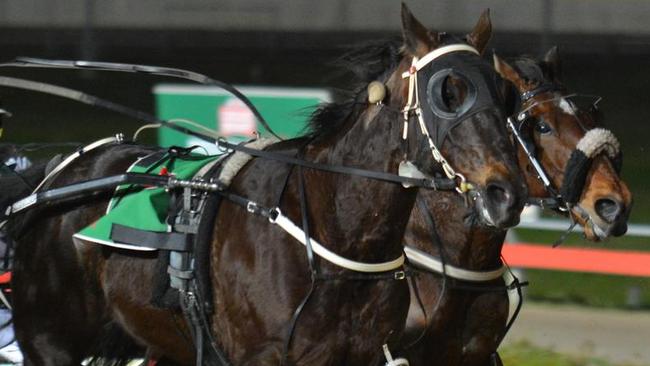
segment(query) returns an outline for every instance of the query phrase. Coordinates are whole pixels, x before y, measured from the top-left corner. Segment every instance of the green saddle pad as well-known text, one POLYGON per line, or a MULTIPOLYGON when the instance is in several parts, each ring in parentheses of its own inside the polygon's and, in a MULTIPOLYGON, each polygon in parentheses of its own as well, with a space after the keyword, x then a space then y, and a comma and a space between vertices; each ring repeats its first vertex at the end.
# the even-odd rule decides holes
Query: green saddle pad
MULTIPOLYGON (((111 231, 114 223, 136 229, 157 232, 169 232, 170 228, 166 221, 169 207, 170 195, 164 188, 156 187, 146 187, 134 185, 123 185, 116 188, 114 195, 108 205, 106 214, 74 235, 75 238, 116 247, 139 250, 156 250, 153 248, 143 247, 114 242, 111 238, 111 231)), ((126 171, 137 173, 145 173, 167 175, 173 175, 178 179, 192 179, 203 166, 223 156, 209 156, 194 154, 188 154, 181 157, 170 157, 168 153, 157 153, 138 160, 126 171)))

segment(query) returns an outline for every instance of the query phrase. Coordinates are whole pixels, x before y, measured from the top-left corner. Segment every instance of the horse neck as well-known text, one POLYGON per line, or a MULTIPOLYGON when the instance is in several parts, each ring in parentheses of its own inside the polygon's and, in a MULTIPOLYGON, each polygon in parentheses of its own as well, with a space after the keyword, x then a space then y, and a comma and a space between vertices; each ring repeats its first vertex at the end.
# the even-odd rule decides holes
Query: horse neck
MULTIPOLYGON (((315 228, 320 227, 319 236, 328 244, 335 245, 340 253, 345 253, 357 259, 377 260, 393 259, 402 253, 402 239, 407 221, 414 204, 416 189, 404 189, 402 185, 348 175, 337 175, 325 178, 322 173, 312 171, 306 174, 307 184, 312 190, 309 194, 318 195, 317 199, 310 198, 310 206, 315 228)), ((307 149, 307 158, 326 164, 352 166, 380 172, 397 173, 399 163, 403 157, 399 115, 381 106, 373 106, 366 107, 359 115, 346 132, 340 132, 338 137, 327 143, 315 143, 307 149)))
POLYGON ((499 264, 500 255, 505 237, 506 231, 486 227, 480 223, 478 217, 465 204, 464 200, 458 193, 421 190, 418 199, 424 199, 434 220, 439 243, 435 242, 432 236, 432 229, 424 218, 422 213, 418 210, 409 224, 406 237, 406 245, 413 245, 417 248, 440 258, 440 247, 442 247, 444 259, 448 264, 471 270, 483 270, 496 268, 499 264))

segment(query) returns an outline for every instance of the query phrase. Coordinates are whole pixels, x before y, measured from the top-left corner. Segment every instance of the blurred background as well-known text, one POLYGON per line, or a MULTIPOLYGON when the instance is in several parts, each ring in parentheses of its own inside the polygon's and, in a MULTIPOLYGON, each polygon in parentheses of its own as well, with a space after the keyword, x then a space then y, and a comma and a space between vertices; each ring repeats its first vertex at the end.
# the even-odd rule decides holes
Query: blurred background
MULTIPOLYGON (((399 0, 141 0, 136 2, 124 0, 0 0, 0 62, 19 56, 137 63, 190 69, 236 85, 336 89, 345 87, 345 78, 333 68, 333 61, 351 46, 370 40, 399 37, 399 0)), ((540 57, 553 45, 558 45, 563 63, 563 78, 570 91, 603 96, 600 106, 605 113, 604 124, 620 138, 624 153, 623 176, 634 194, 635 203, 630 222, 650 225, 650 159, 645 155, 650 149, 648 82, 650 78, 650 1, 644 0, 455 0, 451 1, 411 0, 406 3, 425 25, 440 31, 463 34, 471 29, 483 9, 490 8, 494 32, 490 47, 505 57, 525 54, 540 57)), ((512 364, 523 364, 539 355, 541 364, 575 365, 600 364, 600 358, 622 363, 650 365, 650 278, 568 271, 528 269, 524 273, 531 284, 526 297, 535 304, 526 306, 505 351, 512 364), (569 321, 584 317, 583 332, 603 334, 605 340, 576 335, 580 330, 569 321), (549 319, 556 319, 560 329, 557 334, 543 327, 552 323, 549 319), (608 318, 616 332, 599 320, 608 318), (575 342, 560 339, 563 333, 575 342), (547 349, 570 354, 564 357, 547 349), (625 349, 631 342, 637 348, 625 349)), ((15 116, 7 121, 1 142, 89 142, 119 132, 132 133, 139 125, 124 117, 54 97, 0 87, 0 103, 15 116)), ((16 76, 75 88, 142 110, 155 113, 154 85, 171 80, 152 76, 99 72, 0 68, 0 76, 16 76)), ((650 239, 640 235, 589 244, 577 232, 569 236, 565 246, 650 252, 650 239)), ((549 246, 561 232, 518 229, 514 240, 549 246)))

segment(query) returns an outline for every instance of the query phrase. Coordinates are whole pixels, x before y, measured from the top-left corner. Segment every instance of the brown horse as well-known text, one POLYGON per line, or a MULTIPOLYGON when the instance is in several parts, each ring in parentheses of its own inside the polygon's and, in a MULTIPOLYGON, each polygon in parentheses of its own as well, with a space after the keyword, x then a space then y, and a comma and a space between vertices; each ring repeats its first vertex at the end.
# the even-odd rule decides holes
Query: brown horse
MULTIPOLYGON (((494 293, 493 288, 503 285, 503 280, 499 279, 481 284, 473 284, 429 273, 420 275, 413 281, 420 298, 412 290, 412 301, 406 328, 407 340, 420 339, 406 348, 405 354, 412 365, 444 365, 483 366, 500 363, 496 350, 505 334, 509 306, 505 288, 494 293)), ((556 47, 548 52, 542 62, 526 57, 515 59, 512 66, 495 57, 495 67, 506 80, 513 84, 520 98, 515 116, 519 121, 518 128, 551 181, 551 189, 544 186, 530 160, 522 148, 518 149, 519 164, 524 171, 529 192, 532 197, 548 197, 556 199, 558 194, 566 194, 566 189, 560 189, 568 178, 577 148, 587 140, 586 135, 596 127, 593 113, 576 107, 566 96, 568 95, 559 78, 560 66, 556 47)), ((447 264, 475 271, 493 270, 501 266, 500 255, 506 231, 483 225, 477 220, 463 219, 471 216, 462 200, 448 193, 420 191, 419 197, 430 211, 435 223, 434 229, 428 224, 424 214, 416 207, 408 227, 404 243, 443 259, 447 264)), ((619 236, 625 233, 631 204, 631 193, 618 176, 616 157, 608 156, 605 151, 591 157, 585 179, 577 184, 581 189, 572 203, 567 196, 564 203, 571 216, 582 224, 586 237, 592 240, 599 240, 609 235, 619 236)), ((605 145, 615 142, 606 140, 605 145)))
MULTIPOLYGON (((404 45, 400 47, 391 44, 359 53, 349 60, 366 61, 364 84, 377 79, 388 89, 382 103, 367 103, 368 93, 363 89, 349 102, 324 106, 314 118, 312 135, 272 145, 268 150, 327 165, 347 165, 385 172, 395 172, 406 157, 427 176, 446 174, 459 179, 459 191, 467 190, 469 181, 481 198, 476 211, 503 229, 517 222, 526 195, 503 122, 502 103, 496 90, 494 69, 464 44, 460 48, 446 35, 428 32, 404 6, 402 10, 404 45), (432 156, 433 140, 438 140, 444 160, 445 174, 432 156), (404 105, 409 107, 405 124, 402 119, 404 105), (434 131, 428 139, 417 132, 434 131), (412 58, 428 61, 418 65, 412 58)), ((214 220, 211 262, 214 315, 209 326, 216 340, 205 346, 218 345, 233 365, 276 365, 284 359, 291 365, 375 365, 383 358, 382 345, 400 339, 408 307, 408 286, 403 280, 344 280, 351 272, 320 259, 319 270, 335 279, 315 281, 305 249, 284 231, 225 199, 214 220), (289 332, 293 312, 312 290, 293 331, 289 332)), ((75 365, 92 352, 107 330, 122 329, 154 355, 185 365, 194 362, 194 348, 180 310, 159 309, 150 304, 157 256, 71 240, 71 235, 98 219, 105 210, 109 195, 97 195, 32 212, 13 225, 18 243, 14 279, 16 333, 28 365, 75 365)), ((417 191, 386 182, 289 166, 276 160, 254 159, 235 178, 228 191, 268 206, 278 205, 293 222, 300 222, 302 203, 311 228, 308 235, 343 257, 372 264, 401 257, 402 239, 417 191), (300 179, 304 179, 305 201, 301 201, 300 179)), ((46 185, 50 188, 122 172, 137 158, 156 149, 127 144, 100 147, 82 156, 46 185)), ((477 27, 467 38, 469 44, 482 52, 487 40, 485 28, 477 27)))

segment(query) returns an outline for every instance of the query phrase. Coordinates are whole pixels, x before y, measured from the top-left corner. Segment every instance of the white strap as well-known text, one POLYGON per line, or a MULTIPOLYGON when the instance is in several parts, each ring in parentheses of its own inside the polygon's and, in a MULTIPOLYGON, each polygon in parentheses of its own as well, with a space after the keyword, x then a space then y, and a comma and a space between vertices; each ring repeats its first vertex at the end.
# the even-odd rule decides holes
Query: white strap
POLYGON ((114 247, 118 248, 123 249, 138 251, 149 251, 149 252, 158 250, 158 248, 134 245, 125 244, 121 243, 117 243, 111 240, 105 240, 99 239, 77 233, 72 236, 74 241, 76 239, 97 244, 114 247))
POLYGON ((60 163, 42 180, 32 193, 36 193, 45 183, 57 174, 68 165, 73 161, 85 153, 103 145, 110 143, 121 141, 121 134, 111 137, 105 138, 94 142, 82 148, 71 154, 64 160, 60 163))
POLYGON ((431 62, 437 58, 449 53, 463 51, 471 52, 480 55, 480 53, 473 47, 469 45, 465 44, 452 44, 450 45, 444 46, 436 49, 426 55, 420 59, 414 58, 413 66, 414 70, 410 70, 402 74, 402 78, 406 78, 418 71, 431 62))
MULTIPOLYGON (((369 272, 369 273, 390 271, 402 267, 405 259, 403 254, 395 260, 381 263, 364 263, 351 260, 340 256, 324 247, 314 239, 310 238, 310 241, 313 251, 322 258, 340 267, 359 272, 369 272)), ((279 226, 302 244, 306 246, 305 239, 305 235, 303 230, 297 226, 277 209, 277 217, 271 221, 279 226)))
MULTIPOLYGON (((506 326, 510 322, 513 317, 516 310, 520 301, 520 296, 517 287, 513 286, 507 290, 508 299, 509 303, 508 316, 506 320, 506 326)), ((506 286, 509 286, 514 283, 515 279, 510 271, 504 271, 503 278, 506 286)))
POLYGON ((410 365, 408 360, 404 358, 401 358, 393 359, 392 355, 389 349, 387 344, 384 344, 382 347, 384 355, 387 361, 384 366, 408 366, 410 365))
MULTIPOLYGON (((73 161, 85 153, 98 147, 109 143, 121 141, 122 139, 121 134, 115 135, 117 136, 102 139, 88 145, 74 152, 59 164, 45 177, 33 191, 32 194, 14 203, 6 209, 5 216, 22 210, 32 205, 36 202, 37 198, 36 194, 45 183, 51 179, 58 173, 73 161)), ((0 228, 4 227, 8 220, 0 222, 0 228)))
MULTIPOLYGON (((475 282, 484 282, 493 280, 501 277, 506 271, 506 267, 502 264, 500 268, 490 271, 473 271, 460 268, 448 264, 444 264, 444 275, 457 279, 475 282)), ((417 266, 430 271, 438 273, 443 273, 443 265, 441 261, 434 257, 424 252, 409 246, 405 246, 404 250, 407 257, 410 262, 417 266)))

